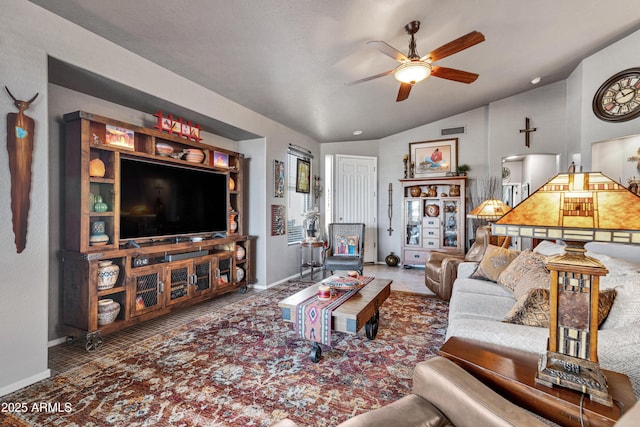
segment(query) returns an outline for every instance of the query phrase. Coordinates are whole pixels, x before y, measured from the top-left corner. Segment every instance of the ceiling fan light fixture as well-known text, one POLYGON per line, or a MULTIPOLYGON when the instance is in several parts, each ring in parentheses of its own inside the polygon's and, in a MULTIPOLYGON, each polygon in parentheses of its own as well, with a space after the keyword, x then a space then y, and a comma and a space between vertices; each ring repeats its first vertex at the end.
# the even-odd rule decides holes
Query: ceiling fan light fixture
POLYGON ((426 79, 431 73, 431 66, 427 62, 421 61, 413 61, 409 62, 405 62, 397 67, 394 73, 394 78, 402 83, 414 84, 426 79))

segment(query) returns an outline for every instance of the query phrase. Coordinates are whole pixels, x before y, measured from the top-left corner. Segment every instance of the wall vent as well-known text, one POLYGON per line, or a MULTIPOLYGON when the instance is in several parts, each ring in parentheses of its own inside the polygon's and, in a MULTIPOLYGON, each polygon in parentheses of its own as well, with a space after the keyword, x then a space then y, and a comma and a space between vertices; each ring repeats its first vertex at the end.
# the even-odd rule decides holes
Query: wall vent
POLYGON ((446 136, 444 135, 462 134, 466 133, 466 128, 465 126, 461 126, 459 127, 449 128, 441 130, 441 135, 446 136))

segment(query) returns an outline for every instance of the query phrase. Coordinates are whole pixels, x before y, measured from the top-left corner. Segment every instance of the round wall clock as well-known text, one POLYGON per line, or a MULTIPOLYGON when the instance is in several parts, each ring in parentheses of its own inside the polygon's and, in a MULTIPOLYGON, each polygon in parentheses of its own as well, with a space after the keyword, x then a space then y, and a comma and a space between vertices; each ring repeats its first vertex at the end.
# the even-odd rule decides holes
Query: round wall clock
POLYGON ((604 82, 597 91, 593 99, 592 105, 595 115, 602 120, 613 122, 620 122, 630 120, 640 115, 640 68, 630 68, 614 75, 604 82))

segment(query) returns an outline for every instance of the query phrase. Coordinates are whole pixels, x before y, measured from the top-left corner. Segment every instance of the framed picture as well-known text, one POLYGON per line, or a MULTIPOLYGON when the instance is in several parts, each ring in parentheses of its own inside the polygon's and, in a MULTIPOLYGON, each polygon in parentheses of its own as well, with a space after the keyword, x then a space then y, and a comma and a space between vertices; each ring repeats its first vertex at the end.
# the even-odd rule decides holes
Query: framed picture
POLYGON ((285 205, 271 205, 271 235, 274 236, 282 235, 286 234, 285 213, 285 205))
POLYGON ((299 158, 297 159, 296 180, 296 192, 301 193, 310 193, 310 162, 299 158))
POLYGON ((457 166, 457 152, 458 138, 448 139, 418 142, 409 143, 410 162, 414 164, 415 169, 414 178, 423 178, 444 176, 448 173, 455 173, 457 166))
POLYGON ((130 150, 134 150, 134 131, 127 129, 106 124, 106 145, 113 146, 130 150))
POLYGON ((285 191, 285 169, 284 162, 276 160, 274 160, 273 171, 274 169, 274 197, 279 198, 283 198, 285 191))
POLYGON ((214 151, 214 166, 224 168, 228 168, 229 166, 229 157, 227 153, 217 152, 219 151, 214 151))

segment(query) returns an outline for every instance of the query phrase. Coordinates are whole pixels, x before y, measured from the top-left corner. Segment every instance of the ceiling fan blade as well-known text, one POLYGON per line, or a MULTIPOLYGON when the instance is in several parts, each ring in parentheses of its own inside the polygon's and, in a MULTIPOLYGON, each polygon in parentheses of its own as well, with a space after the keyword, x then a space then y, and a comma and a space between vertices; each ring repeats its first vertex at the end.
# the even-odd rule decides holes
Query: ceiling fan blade
POLYGON ((484 41, 485 39, 484 35, 477 31, 473 31, 440 47, 432 51, 428 54, 421 58, 421 60, 427 60, 434 62, 461 51, 484 41))
POLYGON ((383 53, 396 60, 400 62, 410 60, 404 54, 388 44, 383 41, 370 41, 366 43, 374 47, 375 47, 383 53))
POLYGON ((431 75, 437 77, 450 80, 469 84, 475 81, 479 76, 478 74, 460 70, 444 67, 437 66, 433 65, 432 68, 431 75))
POLYGON ((395 69, 392 69, 378 74, 361 79, 354 81, 345 83, 346 86, 350 86, 368 81, 382 77, 389 75, 393 73, 395 69))
POLYGON ((398 102, 406 100, 409 96, 410 90, 411 92, 412 85, 408 83, 401 83, 401 85, 399 89, 397 97, 396 102, 398 102))

